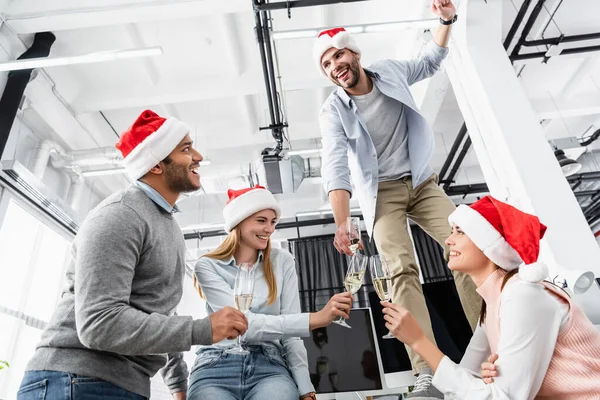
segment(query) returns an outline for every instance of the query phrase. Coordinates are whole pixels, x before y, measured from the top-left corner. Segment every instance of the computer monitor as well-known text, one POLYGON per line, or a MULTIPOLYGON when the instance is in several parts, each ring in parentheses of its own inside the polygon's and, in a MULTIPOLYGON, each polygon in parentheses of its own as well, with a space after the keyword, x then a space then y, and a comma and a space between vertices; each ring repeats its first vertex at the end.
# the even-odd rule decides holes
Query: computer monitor
POLYGON ((349 323, 351 330, 333 323, 329 327, 312 330, 310 337, 303 338, 307 352, 311 380, 318 394, 342 392, 362 392, 379 390, 383 389, 381 365, 375 340, 371 313, 369 308, 351 309, 349 323))
MULTIPOLYGON (((441 351, 456 363, 460 361, 470 340, 472 333, 461 306, 453 281, 444 281, 422 285, 436 342, 441 351)), ((381 359, 385 387, 392 388, 412 386, 415 379, 413 375, 410 359, 403 343, 395 339, 381 339, 387 332, 381 306, 376 293, 372 291, 368 295, 370 305, 373 318, 375 334, 381 359)))

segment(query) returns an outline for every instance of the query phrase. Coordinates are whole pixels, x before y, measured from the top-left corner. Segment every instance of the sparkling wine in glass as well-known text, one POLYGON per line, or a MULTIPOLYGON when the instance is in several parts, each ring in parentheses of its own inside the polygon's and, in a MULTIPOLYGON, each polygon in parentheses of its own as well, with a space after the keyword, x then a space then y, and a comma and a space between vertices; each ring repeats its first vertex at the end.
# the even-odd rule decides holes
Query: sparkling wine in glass
MULTIPOLYGON (((238 310, 244 313, 249 312, 253 298, 255 278, 255 272, 254 265, 250 263, 243 263, 238 268, 234 289, 235 304, 238 310)), ((237 354, 248 354, 249 352, 242 346, 241 335, 236 338, 236 345, 232 348, 227 350, 228 353, 237 354)))
MULTIPOLYGON (((346 290, 353 294, 357 293, 362 285, 362 281, 365 274, 368 261, 368 257, 360 253, 355 253, 350 260, 344 283, 346 290)), ((331 322, 347 328, 351 328, 345 321, 343 317, 338 317, 331 322)))
MULTIPOLYGON (((370 258, 370 270, 373 283, 377 294, 380 300, 391 302, 392 294, 392 282, 390 269, 384 258, 379 255, 375 255, 370 258)), ((388 333, 381 338, 388 339, 395 338, 388 330, 388 333)))
POLYGON ((360 240, 361 234, 360 223, 360 219, 357 217, 347 217, 346 225, 347 233, 348 237, 350 241, 350 245, 349 247, 352 253, 354 254, 358 251, 359 247, 360 240))

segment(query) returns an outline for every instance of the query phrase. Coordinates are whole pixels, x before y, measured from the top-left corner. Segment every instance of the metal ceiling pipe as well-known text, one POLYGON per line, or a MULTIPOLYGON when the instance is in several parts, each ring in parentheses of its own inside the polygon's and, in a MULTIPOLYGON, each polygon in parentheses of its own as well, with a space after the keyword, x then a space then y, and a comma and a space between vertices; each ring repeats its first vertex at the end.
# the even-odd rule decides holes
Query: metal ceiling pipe
POLYGON ((530 32, 536 20, 543 8, 543 6, 546 0, 538 0, 537 4, 534 7, 524 27, 520 37, 516 45, 511 53, 511 56, 515 56, 518 55, 521 48, 526 39, 530 32))
POLYGON ((29 162, 28 168, 33 174, 37 178, 41 180, 42 179, 50 159, 52 153, 55 152, 61 153, 65 153, 61 146, 56 143, 49 140, 41 140, 34 149, 32 157, 29 162))
POLYGON ((455 140, 440 171, 439 178, 440 183, 445 183, 445 176, 449 167, 453 161, 457 151, 462 143, 464 138, 467 133, 466 123, 463 123, 455 140))
POLYGON ((119 151, 113 146, 108 146, 99 148, 91 149, 78 150, 66 152, 64 156, 58 157, 52 157, 52 165, 58 168, 63 168, 67 166, 74 166, 82 168, 92 166, 105 166, 110 165, 121 166, 123 159, 119 151))
POLYGON ((472 142, 470 136, 468 136, 459 155, 458 156, 452 169, 448 177, 443 185, 444 190, 448 189, 453 182, 455 176, 467 153, 470 148, 472 142))
POLYGON ((279 159, 279 155, 283 148, 283 128, 288 125, 281 120, 281 115, 279 107, 279 99, 277 90, 277 86, 274 68, 273 54, 271 46, 271 41, 269 29, 269 19, 267 11, 261 11, 255 7, 262 4, 260 0, 254 0, 254 10, 255 26, 261 59, 263 73, 271 121, 270 126, 263 128, 258 128, 261 130, 266 129, 270 129, 277 145, 271 149, 267 149, 263 150, 263 155, 271 156, 279 159), (274 150, 274 155, 268 154, 274 150))
MULTIPOLYGON (((8 74, 8 79, 0 101, 0 159, 3 153, 15 118, 18 110, 26 87, 29 82, 33 69, 10 71, 8 74)), ((49 55, 51 47, 56 38, 51 32, 43 32, 35 34, 34 40, 30 48, 16 59, 24 59, 46 57, 49 55)))
POLYGON ((317 6, 326 5, 336 4, 341 3, 351 3, 363 1, 368 1, 366 0, 298 0, 294 1, 284 1, 272 3, 261 3, 255 2, 254 6, 255 10, 264 11, 282 10, 296 8, 317 6))
POLYGON ((530 5, 532 0, 525 0, 521 6, 517 15, 508 33, 503 45, 507 51, 513 39, 525 16, 530 5))
MULTIPOLYGON (((266 52, 264 45, 265 40, 262 25, 260 12, 256 10, 254 13, 255 22, 257 39, 259 45, 259 49, 266 91, 271 121, 274 125, 275 117, 272 94, 271 89, 271 85, 269 76, 268 71, 266 57, 267 57, 266 52)), ((256 2, 255 5, 256 8, 256 2)))
POLYGON ((79 212, 79 205, 83 196, 84 191, 85 187, 85 180, 82 175, 75 174, 71 174, 71 185, 67 197, 67 202, 70 207, 78 212, 79 212))
MULTIPOLYGON (((563 49, 560 54, 560 56, 578 54, 586 53, 591 52, 600 52, 600 45, 596 45, 598 46, 593 46, 573 48, 563 49)), ((509 56, 511 61, 517 61, 533 59, 541 58, 543 59, 547 58, 547 52, 536 52, 534 53, 521 54, 513 55, 509 56)))
POLYGON ((522 45, 526 47, 546 45, 555 45, 561 43, 565 43, 582 41, 589 40, 595 40, 600 39, 600 32, 595 33, 587 34, 564 36, 556 37, 552 38, 548 38, 536 40, 526 41, 522 45))
POLYGON ((28 168, 37 178, 41 180, 49 162, 57 169, 69 169, 73 171, 81 171, 116 168, 122 165, 122 157, 118 150, 111 146, 93 149, 89 149, 70 151, 66 151, 58 143, 45 139, 39 142, 35 149, 29 164, 28 168))
MULTIPOLYGON (((301 220, 296 219, 296 221, 284 222, 278 223, 275 228, 276 230, 298 228, 303 227, 334 224, 335 222, 333 217, 329 217, 327 218, 323 218, 300 221, 301 220)), ((184 240, 195 240, 209 237, 222 236, 228 235, 223 229, 214 229, 216 230, 204 231, 199 231, 191 233, 184 233, 184 240)), ((362 215, 358 217, 362 219, 362 215)))

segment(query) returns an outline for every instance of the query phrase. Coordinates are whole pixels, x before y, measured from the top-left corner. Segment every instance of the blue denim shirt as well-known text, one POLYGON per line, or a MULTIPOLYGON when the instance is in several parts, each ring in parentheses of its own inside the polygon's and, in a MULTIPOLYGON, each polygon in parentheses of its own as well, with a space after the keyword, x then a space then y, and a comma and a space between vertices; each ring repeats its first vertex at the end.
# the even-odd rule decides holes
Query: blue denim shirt
MULTIPOLYGON (((321 108, 319 120, 322 137, 322 174, 326 192, 342 189, 356 196, 364 218, 368 234, 372 234, 378 190, 378 165, 376 149, 367 130, 366 122, 361 118, 355 103, 343 89, 338 87, 330 95, 321 108), (355 190, 353 194, 350 178, 352 178, 355 190)), ((410 85, 433 75, 438 69, 448 52, 448 48, 443 48, 431 41, 418 58, 409 60, 381 60, 365 70, 379 90, 384 94, 404 104, 407 115, 409 160, 414 187, 423 182, 434 173, 429 164, 434 151, 434 138, 433 131, 419 111, 409 89, 410 85)))
POLYGON ((135 181, 135 185, 144 191, 149 198, 156 204, 160 207, 167 212, 171 214, 179 212, 179 210, 176 205, 171 207, 171 204, 167 202, 161 194, 149 185, 141 181, 135 181))
MULTIPOLYGON (((264 276, 261 253, 259 257, 259 261, 256 267, 254 295, 250 310, 246 315, 249 323, 244 339, 247 343, 263 346, 267 352, 275 351, 284 356, 290 371, 298 387, 300 394, 315 391, 310 379, 306 348, 300 338, 309 336, 309 313, 301 313, 298 284, 294 257, 290 253, 279 249, 271 249, 271 260, 277 286, 277 295, 274 303, 267 304, 269 290, 264 276)), ((207 313, 210 315, 226 306, 235 307, 233 290, 238 267, 233 257, 223 261, 201 256, 195 267, 195 274, 206 300, 207 313)), ((204 349, 213 347, 224 348, 233 346, 234 342, 226 339, 211 346, 200 346, 204 349)), ((203 356, 200 349, 198 357, 203 356)))

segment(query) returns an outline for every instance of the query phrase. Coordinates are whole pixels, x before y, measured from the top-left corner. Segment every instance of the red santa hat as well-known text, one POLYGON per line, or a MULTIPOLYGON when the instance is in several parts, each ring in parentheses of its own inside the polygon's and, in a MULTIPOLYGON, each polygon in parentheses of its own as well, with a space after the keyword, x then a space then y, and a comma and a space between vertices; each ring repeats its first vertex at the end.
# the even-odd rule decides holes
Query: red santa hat
POLYGON ((448 218, 451 225, 459 226, 475 244, 490 260, 503 269, 509 271, 519 268, 519 275, 521 279, 531 282, 539 282, 548 277, 548 270, 546 265, 538 261, 540 246, 540 241, 543 237, 547 228, 540 221, 536 216, 525 213, 513 207, 490 196, 486 196, 470 206, 460 205, 448 218))
POLYGON ((336 47, 334 48, 341 49, 346 48, 360 55, 361 52, 354 39, 343 27, 339 27, 322 31, 319 34, 313 46, 313 57, 319 71, 326 77, 327 77, 321 65, 321 60, 324 53, 331 48, 336 47))
POLYGON ((228 233, 241 222, 248 217, 262 210, 271 209, 275 211, 277 220, 279 220, 281 214, 281 210, 272 193, 264 187, 256 184, 255 187, 238 190, 228 189, 228 195, 229 199, 223 211, 223 216, 225 220, 224 229, 228 233))
POLYGON ((136 180, 142 177, 161 161, 165 159, 177 146, 186 135, 190 133, 190 128, 184 123, 175 118, 165 118, 161 117, 151 110, 144 110, 136 120, 122 135, 115 147, 120 151, 124 159, 124 165, 131 179, 136 180))

